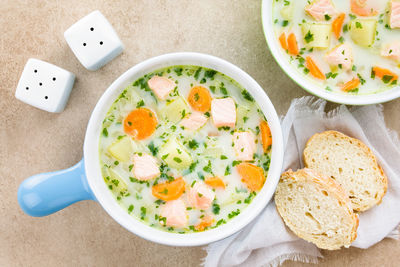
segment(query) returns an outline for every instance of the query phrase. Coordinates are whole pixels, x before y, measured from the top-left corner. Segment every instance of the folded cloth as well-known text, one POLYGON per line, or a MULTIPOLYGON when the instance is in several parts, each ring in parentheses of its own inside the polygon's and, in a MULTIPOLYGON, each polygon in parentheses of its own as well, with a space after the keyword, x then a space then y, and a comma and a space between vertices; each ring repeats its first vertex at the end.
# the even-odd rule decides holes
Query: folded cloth
MULTIPOLYGON (((285 147, 283 170, 291 169, 295 170, 303 167, 302 155, 306 142, 313 134, 329 130, 336 130, 361 140, 372 149, 388 178, 388 190, 381 204, 359 215, 360 222, 357 232, 357 238, 351 245, 360 248, 367 248, 377 243, 386 237, 399 239, 400 209, 400 142, 396 133, 386 128, 381 105, 377 105, 349 108, 343 105, 327 113, 324 112, 326 101, 322 100, 316 100, 312 97, 305 97, 293 100, 288 112, 281 122, 285 147)), ((316 246, 297 237, 286 227, 276 210, 274 202, 272 201, 255 220, 239 232, 223 240, 211 244, 206 248, 207 254, 203 263, 205 267, 224 266, 278 266, 286 260, 290 260, 316 263, 322 255, 316 246)))

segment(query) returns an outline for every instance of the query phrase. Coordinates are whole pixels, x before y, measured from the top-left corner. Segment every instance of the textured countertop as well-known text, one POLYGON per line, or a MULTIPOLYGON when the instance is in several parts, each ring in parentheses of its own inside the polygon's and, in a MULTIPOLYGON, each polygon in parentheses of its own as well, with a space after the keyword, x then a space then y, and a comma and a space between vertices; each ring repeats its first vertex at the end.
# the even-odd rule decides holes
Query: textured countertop
MULTIPOLYGON (((17 186, 26 178, 37 173, 62 169, 73 165, 81 159, 85 129, 92 110, 99 98, 112 81, 130 67, 148 58, 169 52, 188 51, 208 53, 225 59, 239 66, 257 80, 268 94, 280 115, 285 114, 292 98, 308 94, 289 79, 277 65, 268 50, 262 30, 260 13, 261 1, 257 0, 135 0, 117 1, 97 0, 34 1, 0 0, 0 7, 0 82, 0 266, 198 266, 205 254, 201 247, 187 248, 169 247, 148 242, 132 234, 113 221, 97 203, 92 201, 81 202, 53 215, 41 218, 33 218, 26 215, 20 210, 17 201, 17 186), (24 65, 31 56, 60 66, 76 74, 77 79, 65 111, 59 114, 52 114, 34 108, 16 100, 14 96, 16 86, 24 65), (95 9, 100 10, 112 24, 125 45, 124 53, 96 72, 87 71, 76 59, 63 38, 63 32, 76 21, 95 9)), ((384 240, 373 247, 365 250, 351 248, 333 252, 325 251, 321 266, 396 266, 400 252, 400 243, 393 240, 384 240)), ((400 133, 400 99, 383 105, 388 126, 400 133)), ((284 266, 299 266, 303 264, 288 262, 284 266)))

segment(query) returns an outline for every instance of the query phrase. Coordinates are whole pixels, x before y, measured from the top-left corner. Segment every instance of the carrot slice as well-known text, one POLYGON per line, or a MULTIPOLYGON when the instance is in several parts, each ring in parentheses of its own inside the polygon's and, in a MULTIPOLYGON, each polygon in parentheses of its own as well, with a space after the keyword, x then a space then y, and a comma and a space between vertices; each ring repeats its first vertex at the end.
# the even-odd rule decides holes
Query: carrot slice
POLYGON ((205 183, 210 186, 215 188, 220 187, 225 189, 225 184, 221 178, 217 177, 210 177, 205 179, 205 183))
POLYGON ((263 120, 263 121, 260 122, 260 129, 262 144, 264 152, 267 152, 270 148, 272 144, 272 136, 271 131, 267 122, 263 120))
POLYGON ((264 172, 262 168, 252 164, 248 163, 240 163, 236 168, 243 181, 251 191, 257 191, 261 189, 265 181, 264 172))
POLYGON ((288 46, 288 48, 289 54, 294 55, 298 55, 299 53, 298 45, 297 42, 296 37, 294 33, 290 33, 287 40, 288 46))
POLYGON ((339 40, 342 27, 345 17, 345 13, 342 13, 333 21, 332 26, 332 30, 337 39, 339 40))
POLYGON ((178 178, 171 182, 166 182, 155 185, 152 188, 152 194, 157 198, 161 199, 165 201, 175 200, 177 199, 184 193, 185 189, 185 182, 182 178, 178 178))
POLYGON ((375 77, 379 77, 381 79, 386 83, 398 80, 398 75, 391 71, 391 70, 375 66, 375 67, 372 68, 372 72, 375 77))
POLYGON ((209 90, 202 86, 196 86, 191 89, 191 90, 188 97, 188 101, 192 108, 195 110, 203 113, 209 111, 211 107, 211 101, 212 99, 209 90))
POLYGON ((313 60, 310 56, 307 56, 306 59, 306 65, 307 67, 310 71, 311 75, 318 79, 325 80, 326 78, 324 74, 321 71, 313 60))
POLYGON ((342 91, 347 92, 348 92, 358 87, 360 83, 360 82, 359 78, 353 78, 353 79, 345 83, 341 88, 342 91))
POLYGON ((211 216, 208 216, 204 217, 200 223, 195 226, 195 229, 198 231, 204 231, 207 227, 211 226, 214 221, 214 220, 211 216))
POLYGON ((286 34, 284 32, 279 36, 279 40, 281 45, 284 50, 287 50, 288 48, 287 40, 286 38, 286 34))
POLYGON ((155 113, 151 110, 147 108, 139 108, 130 112, 124 120, 123 124, 125 133, 131 136, 137 140, 141 140, 150 137, 154 132, 158 122, 155 113))

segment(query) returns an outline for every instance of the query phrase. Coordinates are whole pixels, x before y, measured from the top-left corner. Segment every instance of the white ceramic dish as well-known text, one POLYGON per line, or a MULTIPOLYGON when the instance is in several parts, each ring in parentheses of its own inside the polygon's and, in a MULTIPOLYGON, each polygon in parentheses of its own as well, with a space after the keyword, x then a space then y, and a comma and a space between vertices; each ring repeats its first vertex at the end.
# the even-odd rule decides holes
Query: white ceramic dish
POLYGON ((338 103, 352 105, 363 105, 381 103, 389 101, 394 99, 400 97, 400 85, 390 90, 384 91, 379 93, 367 95, 348 95, 327 91, 323 87, 309 79, 307 77, 292 66, 283 54, 274 30, 274 25, 272 15, 272 9, 274 0, 262 0, 262 20, 265 37, 270 50, 275 59, 285 73, 300 86, 307 91, 312 94, 327 100, 338 103))
MULTIPOLYGON (((207 244, 227 237, 241 229, 254 219, 270 201, 275 191, 280 176, 283 159, 283 147, 282 134, 279 119, 271 102, 261 87, 246 73, 227 61, 208 55, 196 53, 174 53, 160 56, 147 60, 131 68, 121 76, 107 89, 98 102, 91 116, 86 133, 84 147, 84 171, 80 180, 84 188, 80 190, 75 199, 70 197, 69 202, 58 204, 52 197, 48 197, 48 192, 55 184, 49 185, 53 176, 61 175, 58 173, 47 174, 46 178, 34 176, 26 180, 21 186, 19 192, 19 201, 22 208, 26 213, 35 216, 47 215, 79 200, 95 198, 111 217, 129 231, 148 240, 159 243, 176 246, 197 246, 207 244), (242 213, 227 223, 211 230, 196 233, 180 234, 165 232, 149 226, 129 215, 116 201, 103 180, 100 167, 99 152, 99 137, 102 130, 102 122, 111 105, 127 85, 146 74, 155 70, 174 65, 195 65, 214 69, 234 79, 244 88, 250 92, 267 118, 272 134, 273 141, 270 168, 267 179, 262 189, 242 213), (52 201, 53 205, 42 205, 40 211, 32 204, 31 199, 35 200, 38 198, 46 198, 43 203, 52 201), (35 189, 47 178, 49 182, 40 189, 35 189), (36 184, 35 179, 41 180, 36 184), (32 199, 32 192, 36 194, 32 199)), ((79 163, 72 171, 80 173, 77 169, 83 168, 83 163, 79 163)))

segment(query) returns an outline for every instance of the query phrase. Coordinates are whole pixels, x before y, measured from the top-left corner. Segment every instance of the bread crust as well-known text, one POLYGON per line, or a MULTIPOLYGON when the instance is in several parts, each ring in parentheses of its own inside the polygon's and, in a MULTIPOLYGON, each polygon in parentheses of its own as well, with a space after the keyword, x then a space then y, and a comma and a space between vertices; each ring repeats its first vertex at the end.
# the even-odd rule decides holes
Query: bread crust
MULTIPOLYGON (((350 234, 351 239, 350 239, 348 244, 342 244, 338 247, 326 247, 319 244, 313 243, 320 248, 324 249, 333 250, 339 249, 343 246, 347 247, 356 239, 357 235, 357 229, 359 224, 359 220, 358 215, 354 213, 351 205, 351 201, 348 196, 346 192, 339 183, 334 180, 319 173, 311 169, 305 168, 295 171, 289 170, 283 173, 282 172, 280 183, 285 179, 290 179, 296 182, 312 183, 320 188, 320 189, 325 190, 332 196, 338 200, 341 205, 345 210, 348 214, 353 223, 353 227, 350 234)), ((307 237, 298 232, 295 228, 286 217, 282 207, 280 207, 280 201, 275 201, 278 212, 286 224, 295 234, 301 238, 312 242, 312 240, 307 240, 307 237)), ((277 197, 275 194, 275 198, 277 197)))
POLYGON ((383 198, 387 191, 388 184, 387 177, 381 167, 378 163, 376 157, 368 146, 358 139, 350 137, 340 132, 331 130, 320 133, 315 133, 307 142, 305 148, 303 152, 303 161, 306 168, 310 168, 311 165, 309 156, 307 158, 307 149, 314 140, 316 138, 320 136, 325 136, 332 135, 337 138, 348 140, 354 142, 357 146, 363 150, 368 157, 372 160, 374 165, 378 168, 381 175, 381 182, 383 186, 383 194, 379 195, 377 201, 372 205, 364 207, 360 207, 353 204, 353 210, 358 212, 365 211, 381 203, 383 198))

